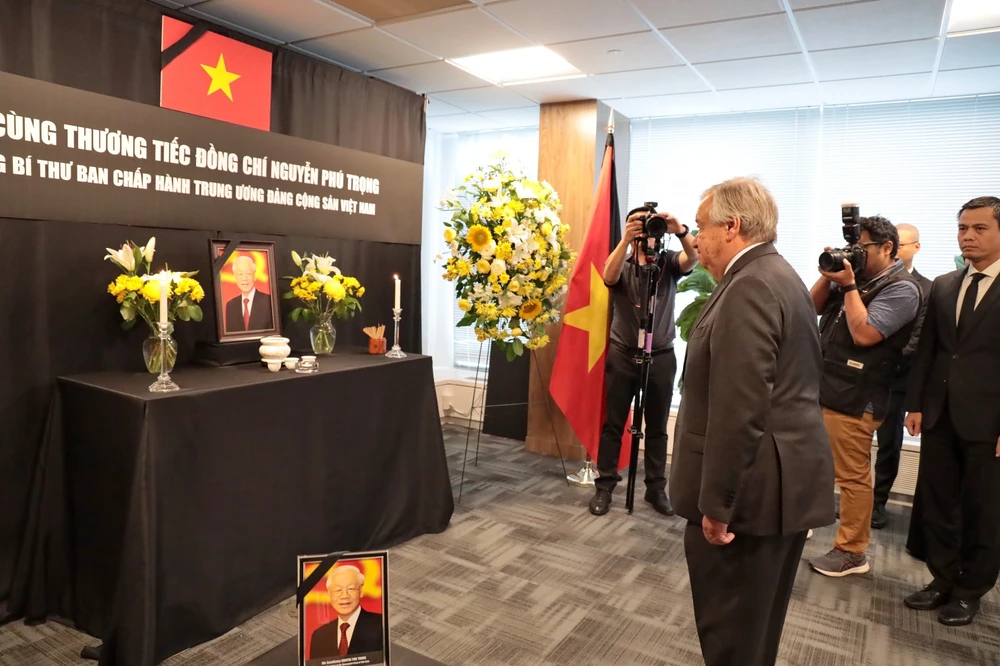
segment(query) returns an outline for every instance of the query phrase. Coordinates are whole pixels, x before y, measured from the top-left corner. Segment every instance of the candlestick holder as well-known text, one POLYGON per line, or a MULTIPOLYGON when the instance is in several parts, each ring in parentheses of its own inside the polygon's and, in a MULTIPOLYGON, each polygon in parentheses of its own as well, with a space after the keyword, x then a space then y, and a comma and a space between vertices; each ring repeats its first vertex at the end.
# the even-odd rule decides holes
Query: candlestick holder
POLYGON ((403 358, 407 356, 401 349, 399 343, 399 332, 401 316, 401 308, 393 308, 394 330, 394 344, 390 351, 386 353, 386 356, 392 358, 403 358))
POLYGON ((167 354, 172 342, 169 330, 169 323, 162 323, 158 323, 159 339, 159 343, 154 353, 160 355, 160 372, 156 381, 148 387, 150 392, 169 392, 179 390, 179 386, 171 379, 167 367, 167 354))

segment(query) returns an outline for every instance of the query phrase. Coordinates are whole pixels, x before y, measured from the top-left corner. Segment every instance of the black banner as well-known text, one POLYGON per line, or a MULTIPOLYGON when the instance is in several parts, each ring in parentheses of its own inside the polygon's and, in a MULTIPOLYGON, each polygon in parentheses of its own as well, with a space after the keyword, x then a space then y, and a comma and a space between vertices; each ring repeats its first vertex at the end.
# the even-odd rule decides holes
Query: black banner
POLYGON ((7 74, 0 72, 0 217, 43 219, 188 229, 225 230, 253 233, 314 236, 414 244, 421 242, 422 165, 248 128, 7 74))

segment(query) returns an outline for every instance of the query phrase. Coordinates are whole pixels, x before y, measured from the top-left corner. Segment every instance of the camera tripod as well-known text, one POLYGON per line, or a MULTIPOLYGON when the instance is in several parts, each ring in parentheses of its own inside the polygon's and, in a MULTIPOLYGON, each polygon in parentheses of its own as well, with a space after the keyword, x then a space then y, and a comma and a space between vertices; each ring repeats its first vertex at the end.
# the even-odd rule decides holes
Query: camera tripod
POLYGON ((626 507, 629 514, 633 513, 639 444, 643 436, 642 428, 649 371, 652 360, 652 338, 653 318, 655 306, 656 288, 661 270, 657 260, 658 253, 651 256, 647 251, 645 263, 635 268, 643 273, 642 301, 645 309, 640 321, 637 350, 634 361, 637 366, 638 380, 633 405, 632 425, 629 431, 632 436, 629 459, 629 467, 626 494, 626 507))

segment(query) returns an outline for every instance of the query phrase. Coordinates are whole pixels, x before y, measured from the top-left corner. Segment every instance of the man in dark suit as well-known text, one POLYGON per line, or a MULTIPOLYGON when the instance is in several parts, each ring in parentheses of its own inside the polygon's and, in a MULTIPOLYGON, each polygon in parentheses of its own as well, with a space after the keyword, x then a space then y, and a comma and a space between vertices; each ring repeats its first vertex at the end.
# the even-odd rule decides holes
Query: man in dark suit
POLYGON ((878 450, 875 467, 874 500, 871 524, 872 529, 883 529, 887 524, 886 505, 898 471, 903 441, 903 423, 905 416, 904 401, 913 358, 919 339, 920 328, 926 312, 927 302, 931 287, 931 280, 921 275, 913 266, 913 259, 920 249, 919 231, 914 225, 904 223, 896 225, 899 238, 897 257, 916 281, 921 293, 921 305, 913 332, 893 373, 888 406, 884 421, 877 431, 878 450))
POLYGON ((228 333, 250 331, 266 331, 273 328, 272 305, 270 295, 256 289, 256 264, 250 256, 240 255, 232 262, 232 271, 237 285, 241 293, 227 302, 225 312, 225 331, 228 333))
POLYGON ((813 305, 801 279, 773 246, 779 211, 766 187, 753 179, 737 178, 709 188, 697 212, 697 249, 702 263, 719 282, 689 337, 670 481, 677 514, 689 520, 684 539, 697 627, 707 666, 765 666, 775 664, 784 619, 808 530, 834 522, 832 454, 818 403, 822 359, 813 305))
POLYGON ((360 570, 353 566, 346 565, 334 567, 326 580, 331 603, 339 618, 316 629, 312 635, 308 659, 330 659, 342 656, 380 652, 384 651, 382 615, 365 611, 360 605, 361 594, 365 579, 360 570))
POLYGON ((926 562, 934 581, 904 599, 908 607, 919 610, 941 609, 938 620, 951 627, 970 624, 979 610, 981 597, 995 586, 1000 570, 1000 362, 1000 284, 1000 197, 981 197, 967 202, 958 213, 958 240, 963 256, 970 261, 966 268, 937 278, 934 282, 907 397, 906 427, 913 436, 921 435, 921 457, 918 483, 926 541, 926 562), (960 507, 961 521, 956 524, 954 507, 960 507))

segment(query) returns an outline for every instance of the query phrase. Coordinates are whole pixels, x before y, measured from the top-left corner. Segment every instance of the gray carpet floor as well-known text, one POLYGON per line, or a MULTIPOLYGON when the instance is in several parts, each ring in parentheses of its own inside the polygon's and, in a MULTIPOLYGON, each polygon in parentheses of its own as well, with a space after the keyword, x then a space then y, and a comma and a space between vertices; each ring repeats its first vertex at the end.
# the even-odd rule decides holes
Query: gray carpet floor
MULTIPOLYGON (((526 453, 518 442, 483 436, 478 467, 468 462, 462 498, 447 532, 416 539, 390 552, 392 641, 450 666, 692 665, 701 663, 682 545, 683 520, 659 516, 639 498, 634 516, 625 513, 623 487, 616 493, 611 514, 596 519, 586 511, 590 491, 565 485, 558 460, 526 453)), ((986 597, 979 618, 971 627, 951 629, 937 623, 933 613, 916 613, 903 607, 901 597, 929 580, 924 565, 908 556, 903 548, 909 509, 891 506, 889 528, 875 532, 870 553, 872 573, 837 580, 818 576, 801 563, 785 628, 779 662, 784 666, 926 666, 950 664, 1000 664, 1000 598, 995 590, 986 597)), ((295 608, 289 599, 216 640, 176 655, 164 663, 170 666, 241 666, 285 641, 296 632, 295 608)), ((0 666, 71 665, 88 664, 78 657, 81 647, 97 641, 53 622, 33 628, 17 623, 0 628, 0 666)), ((445 441, 457 497, 467 433, 463 428, 445 425, 445 441)), ((836 526, 820 529, 806 546, 805 559, 830 549, 836 526)))

